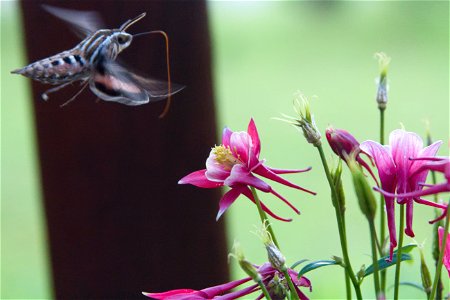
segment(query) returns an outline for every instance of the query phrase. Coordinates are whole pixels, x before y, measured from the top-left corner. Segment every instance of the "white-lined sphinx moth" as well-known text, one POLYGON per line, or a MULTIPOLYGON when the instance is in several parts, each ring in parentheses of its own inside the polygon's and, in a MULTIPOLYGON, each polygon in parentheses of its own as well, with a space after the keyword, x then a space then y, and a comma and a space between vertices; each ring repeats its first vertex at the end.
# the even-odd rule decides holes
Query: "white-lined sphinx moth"
MULTIPOLYGON (((96 12, 86 11, 78 11, 48 6, 43 6, 48 12, 72 25, 78 33, 85 37, 78 45, 71 49, 32 63, 22 68, 10 72, 16 74, 20 74, 43 83, 58 85, 42 94, 44 100, 48 100, 48 94, 59 90, 64 87, 77 81, 81 81, 82 88, 70 99, 64 105, 75 99, 88 85, 92 92, 102 100, 111 101, 134 106, 168 98, 182 89, 183 86, 172 84, 170 78, 170 74, 168 50, 168 37, 163 31, 152 31, 132 35, 126 32, 129 27, 143 18, 147 13, 143 13, 136 17, 128 20, 117 29, 103 29, 101 20, 96 12), (166 51, 168 82, 161 81, 145 78, 127 70, 123 65, 116 61, 117 55, 131 44, 133 37, 151 33, 162 33, 166 39, 166 51)), ((170 100, 166 106, 161 116, 166 114, 170 100)))

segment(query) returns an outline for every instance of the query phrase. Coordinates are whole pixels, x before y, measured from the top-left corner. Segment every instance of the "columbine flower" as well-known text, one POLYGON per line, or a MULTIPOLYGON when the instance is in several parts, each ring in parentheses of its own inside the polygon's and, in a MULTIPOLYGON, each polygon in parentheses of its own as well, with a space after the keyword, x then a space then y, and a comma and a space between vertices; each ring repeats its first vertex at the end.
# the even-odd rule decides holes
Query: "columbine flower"
MULTIPOLYGON (((447 270, 450 278, 450 232, 447 236, 446 245, 445 244, 445 249, 441 249, 441 251, 445 251, 443 257, 443 263, 447 270)), ((439 239, 439 244, 441 248, 443 238, 444 236, 444 231, 445 231, 443 227, 439 227, 438 231, 439 239)))
MULTIPOLYGON (((211 299, 224 300, 237 299, 248 295, 252 293, 260 291, 258 284, 254 284, 237 291, 231 292, 231 289, 235 288, 251 280, 251 276, 243 279, 234 281, 200 290, 181 289, 160 293, 142 293, 147 297, 155 299, 174 300, 190 300, 211 299)), ((283 274, 272 267, 270 263, 266 263, 260 266, 255 266, 262 278, 264 284, 271 295, 275 296, 280 295, 280 292, 289 290, 283 274)), ((298 278, 298 273, 292 269, 288 269, 288 273, 294 284, 297 294, 301 300, 307 300, 308 298, 300 289, 300 287, 308 287, 310 291, 312 291, 311 282, 304 276, 298 278)), ((260 294, 256 299, 260 299, 264 296, 260 294)))
MULTIPOLYGON (((300 213, 291 203, 278 193, 268 184, 254 175, 255 174, 277 182, 290 187, 315 195, 315 193, 292 183, 282 178, 277 174, 298 173, 308 171, 312 168, 300 170, 293 170, 275 169, 264 165, 265 161, 259 159, 261 147, 259 136, 253 119, 251 119, 248 128, 247 132, 234 132, 227 128, 223 130, 222 144, 213 148, 206 162, 206 169, 201 170, 191 173, 180 180, 178 184, 190 184, 204 188, 212 188, 224 186, 228 186, 232 189, 224 194, 219 204, 217 220, 242 193, 244 195, 254 202, 255 201, 249 186, 253 187, 261 191, 273 194, 284 202, 298 214, 300 213)), ((280 220, 287 221, 291 221, 291 219, 285 219, 278 216, 272 212, 261 202, 263 210, 273 217, 280 220)))
MULTIPOLYGON (((412 157, 434 157, 442 141, 438 141, 427 147, 423 148, 423 144, 422 140, 417 134, 400 129, 392 131, 389 138, 390 146, 383 146, 376 142, 372 141, 366 141, 361 144, 360 148, 374 159, 379 175, 382 190, 384 190, 387 218, 390 236, 390 259, 392 259, 393 251, 397 244, 396 237, 394 205, 394 193, 401 194, 418 191, 423 188, 422 184, 425 180, 429 170, 415 171, 420 169, 425 161, 417 160, 411 160, 412 157)), ((412 229, 413 209, 413 201, 430 206, 442 208, 441 205, 416 197, 401 197, 397 195, 397 203, 406 205, 406 226, 405 233, 409 236, 414 237, 414 233, 412 229)))
POLYGON ((355 137, 345 130, 341 129, 336 129, 330 126, 326 130, 326 137, 329 144, 335 154, 336 154, 348 164, 349 159, 353 156, 356 161, 364 168, 368 171, 378 185, 378 182, 370 167, 367 164, 361 157, 360 154, 364 154, 371 158, 368 154, 363 152, 360 148, 360 144, 355 137))

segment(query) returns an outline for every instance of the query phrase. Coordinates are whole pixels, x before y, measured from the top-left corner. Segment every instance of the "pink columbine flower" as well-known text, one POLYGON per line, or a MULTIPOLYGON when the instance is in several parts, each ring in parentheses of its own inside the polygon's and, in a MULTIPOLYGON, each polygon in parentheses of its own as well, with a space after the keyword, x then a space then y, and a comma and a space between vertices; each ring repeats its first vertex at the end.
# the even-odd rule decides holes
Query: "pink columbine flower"
POLYGON ((447 270, 450 278, 450 232, 447 236, 446 245, 445 244, 445 249, 441 249, 442 242, 444 235, 444 231, 445 231, 443 227, 439 227, 438 229, 439 243, 440 251, 444 251, 443 259, 443 263, 447 270))
MULTIPOLYGON (((332 127, 328 127, 326 130, 326 137, 329 144, 335 154, 337 155, 347 163, 348 163, 348 159, 354 155, 355 159, 362 167, 366 169, 378 185, 378 182, 370 167, 367 164, 361 157, 360 154, 364 154, 368 156, 368 154, 364 153, 360 148, 360 144, 353 135, 345 130, 341 129, 336 129, 332 127)), ((370 160, 372 158, 369 156, 370 160)))
POLYGON ((409 236, 414 237, 414 233, 412 229, 413 211, 413 202, 440 208, 445 209, 445 206, 416 197, 393 195, 396 194, 404 194, 421 190, 428 174, 428 170, 421 169, 425 162, 422 160, 412 160, 409 158, 434 157, 442 142, 438 141, 427 147, 423 148, 423 141, 417 134, 400 129, 391 132, 389 139, 389 145, 384 146, 374 141, 365 141, 360 146, 361 150, 371 156, 374 160, 377 167, 382 189, 384 191, 387 217, 390 239, 390 259, 392 259, 393 251, 397 245, 395 223, 395 215, 394 198, 397 197, 397 203, 406 205, 406 224, 405 233, 409 236))
MULTIPOLYGON (((234 281, 200 290, 181 289, 160 293, 149 293, 143 292, 144 295, 150 298, 165 300, 197 300, 210 299, 225 300, 238 299, 261 290, 257 283, 236 291, 230 292, 232 289, 252 280, 248 277, 243 279, 234 281)), ((258 267, 257 268, 262 278, 263 283, 266 287, 270 294, 275 293, 275 290, 272 288, 274 280, 278 279, 283 285, 285 291, 289 289, 282 273, 272 267, 270 263, 266 263, 258 267)), ((308 300, 308 298, 300 289, 300 287, 308 287, 311 292, 312 288, 310 281, 304 276, 298 278, 298 273, 292 269, 288 269, 288 273, 294 284, 297 294, 301 300, 308 300)), ((260 299, 264 298, 262 293, 255 299, 260 299)))
MULTIPOLYGON (((300 213, 291 203, 278 193, 266 182, 255 176, 255 174, 296 189, 304 191, 314 195, 315 193, 290 182, 282 178, 277 174, 298 173, 308 171, 312 168, 300 170, 288 170, 271 168, 265 165, 265 160, 260 160, 259 158, 261 147, 259 136, 253 118, 249 123, 247 132, 234 132, 227 128, 223 130, 222 144, 212 149, 209 156, 206 161, 206 169, 201 170, 191 173, 180 180, 178 184, 191 184, 203 188, 213 188, 225 186, 229 186, 231 190, 224 194, 219 204, 219 210, 217 220, 223 214, 238 197, 241 193, 255 203, 255 200, 249 187, 253 187, 263 192, 270 193, 282 200, 298 214, 300 213)), ((273 217, 283 221, 291 221, 291 219, 285 219, 276 215, 261 202, 263 210, 273 217)))

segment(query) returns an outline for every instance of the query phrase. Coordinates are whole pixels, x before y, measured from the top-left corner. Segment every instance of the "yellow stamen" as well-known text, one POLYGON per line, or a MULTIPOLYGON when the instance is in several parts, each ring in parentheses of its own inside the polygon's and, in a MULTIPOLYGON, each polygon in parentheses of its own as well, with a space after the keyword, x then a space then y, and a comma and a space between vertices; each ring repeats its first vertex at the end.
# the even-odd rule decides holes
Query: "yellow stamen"
POLYGON ((239 160, 234 156, 229 148, 222 145, 218 146, 213 147, 213 152, 216 157, 215 158, 216 162, 221 165, 227 169, 231 169, 234 165, 239 163, 239 160))

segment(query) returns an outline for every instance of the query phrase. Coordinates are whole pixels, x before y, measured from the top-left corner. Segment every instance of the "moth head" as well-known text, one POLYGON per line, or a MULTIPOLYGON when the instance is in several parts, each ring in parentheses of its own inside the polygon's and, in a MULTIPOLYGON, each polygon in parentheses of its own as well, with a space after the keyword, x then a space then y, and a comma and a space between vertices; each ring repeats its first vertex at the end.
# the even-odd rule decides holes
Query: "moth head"
POLYGON ((114 39, 118 47, 119 52, 128 47, 131 43, 132 39, 132 35, 125 32, 118 32, 114 35, 114 39))

